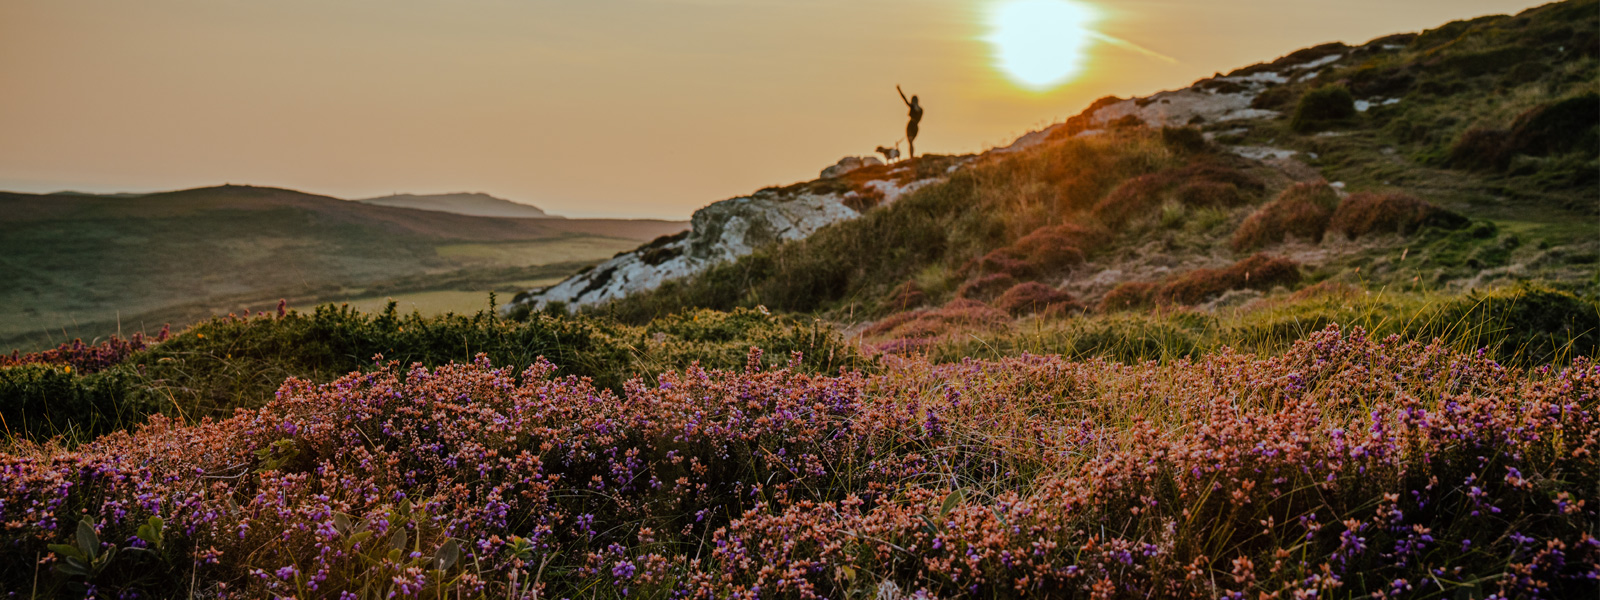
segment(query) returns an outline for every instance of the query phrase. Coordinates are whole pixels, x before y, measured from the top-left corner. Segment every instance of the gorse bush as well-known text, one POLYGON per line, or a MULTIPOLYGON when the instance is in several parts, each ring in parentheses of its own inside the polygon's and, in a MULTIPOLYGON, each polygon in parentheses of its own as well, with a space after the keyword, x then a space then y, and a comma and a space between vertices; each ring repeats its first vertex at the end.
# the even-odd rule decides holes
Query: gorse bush
POLYGON ((882 374, 807 375, 752 355, 742 372, 691 370, 613 394, 538 362, 519 375, 486 360, 431 369, 390 364, 322 386, 291 379, 268 406, 224 420, 184 426, 159 417, 137 433, 117 433, 74 449, 27 444, 0 458, 0 521, 10 542, 0 549, 0 586, 49 596, 196 593, 218 597, 372 598, 625 596, 629 598, 876 597, 892 589, 933 597, 1364 597, 1381 594, 1570 598, 1593 592, 1600 546, 1595 540, 1600 368, 1581 357, 1566 369, 1508 370, 1485 357, 1330 328, 1272 360, 1221 352, 1192 362, 1130 366, 1029 356, 940 366, 893 360, 882 374))

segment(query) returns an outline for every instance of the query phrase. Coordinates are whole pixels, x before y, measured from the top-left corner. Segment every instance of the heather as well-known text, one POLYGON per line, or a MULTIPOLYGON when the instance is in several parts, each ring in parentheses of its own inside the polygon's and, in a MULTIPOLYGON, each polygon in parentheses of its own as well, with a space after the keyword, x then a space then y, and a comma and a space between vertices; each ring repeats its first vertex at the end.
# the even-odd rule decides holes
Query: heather
POLYGON ((146 349, 167 339, 170 335, 170 329, 165 327, 156 335, 149 339, 141 332, 134 332, 127 340, 114 335, 105 341, 90 345, 78 339, 52 349, 24 354, 14 349, 10 356, 0 356, 0 368, 32 364, 62 365, 69 372, 75 368, 81 373, 101 371, 119 363, 134 353, 146 349))
POLYGON ((79 447, 23 443, 0 459, 0 508, 7 534, 0 576, 11 591, 63 596, 91 588, 97 596, 170 595, 175 589, 209 597, 850 597, 904 594, 931 597, 1451 597, 1564 598, 1593 593, 1600 545, 1595 538, 1600 367, 1580 356, 1564 368, 1513 369, 1478 353, 1329 327, 1271 358, 1221 351, 1197 359, 1135 365, 1028 355, 941 365, 893 359, 878 373, 802 373, 798 353, 777 369, 755 351, 740 370, 689 369, 629 383, 619 395, 540 361, 517 373, 484 358, 432 369, 392 362, 321 385, 291 378, 262 409, 187 425, 164 417, 79 447))
POLYGON ((630 378, 682 367, 697 361, 710 368, 743 365, 746 350, 755 345, 780 353, 803 351, 816 358, 805 367, 831 372, 860 360, 836 331, 820 322, 743 309, 730 312, 692 311, 659 319, 646 326, 625 325, 600 317, 536 315, 521 323, 505 320, 490 312, 432 317, 397 312, 392 303, 387 311, 371 314, 329 304, 304 312, 282 306, 274 313, 214 318, 148 344, 142 337, 90 345, 79 342, 41 353, 17 354, 9 362, 23 367, 0 367, 0 417, 9 435, 43 437, 64 433, 78 440, 143 423, 144 417, 157 411, 182 420, 228 416, 237 408, 257 408, 266 402, 287 377, 324 382, 373 366, 374 356, 431 366, 467 361, 480 352, 513 369, 523 368, 544 357, 561 365, 562 373, 590 378, 600 387, 617 390, 630 378))

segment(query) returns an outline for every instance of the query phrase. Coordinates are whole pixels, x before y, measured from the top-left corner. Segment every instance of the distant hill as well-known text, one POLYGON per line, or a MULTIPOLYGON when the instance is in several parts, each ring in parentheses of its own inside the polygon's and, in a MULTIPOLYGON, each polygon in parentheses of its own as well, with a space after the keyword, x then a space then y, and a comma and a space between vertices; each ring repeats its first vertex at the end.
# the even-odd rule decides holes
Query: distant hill
POLYGON ((369 204, 285 189, 231 185, 132 196, 0 193, 0 346, 30 348, 80 336, 86 339, 116 331, 119 319, 124 332, 168 322, 179 325, 216 313, 269 308, 281 297, 305 304, 404 294, 424 290, 456 290, 471 298, 471 308, 482 306, 490 290, 514 291, 573 271, 655 238, 686 229, 685 222, 635 220, 492 218, 369 204))
POLYGON ((482 193, 461 193, 427 195, 397 194, 381 197, 360 199, 356 202, 374 205, 416 209, 473 216, 515 218, 565 218, 548 214, 538 207, 519 203, 482 193))

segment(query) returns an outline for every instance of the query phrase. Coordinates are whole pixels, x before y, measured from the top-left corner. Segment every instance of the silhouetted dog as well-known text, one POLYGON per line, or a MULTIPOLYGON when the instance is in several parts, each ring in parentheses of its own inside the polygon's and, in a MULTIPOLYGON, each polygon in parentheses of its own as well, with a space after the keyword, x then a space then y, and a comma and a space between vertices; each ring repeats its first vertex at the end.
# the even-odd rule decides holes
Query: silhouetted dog
POLYGON ((893 162, 900 157, 900 152, 897 147, 888 147, 878 146, 875 151, 883 155, 886 162, 893 162))

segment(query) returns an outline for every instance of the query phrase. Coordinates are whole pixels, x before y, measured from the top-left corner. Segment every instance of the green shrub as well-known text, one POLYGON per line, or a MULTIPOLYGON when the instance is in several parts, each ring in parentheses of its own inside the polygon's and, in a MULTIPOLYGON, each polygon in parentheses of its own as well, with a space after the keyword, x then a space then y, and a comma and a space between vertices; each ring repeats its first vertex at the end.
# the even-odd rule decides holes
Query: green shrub
POLYGON ((1334 84, 1314 89, 1304 94, 1297 105, 1290 125, 1293 130, 1300 133, 1311 133, 1328 129, 1337 126, 1347 124, 1357 116, 1354 104, 1354 98, 1344 85, 1334 84))
POLYGON ((1198 128, 1191 127, 1162 127, 1161 132, 1162 142, 1168 147, 1176 151, 1188 153, 1205 152, 1209 147, 1209 143, 1198 128))
POLYGON ((62 435, 74 440, 88 439, 138 422, 153 408, 139 401, 131 392, 136 378, 125 369, 117 368, 89 375, 79 375, 69 367, 39 364, 0 368, 0 420, 8 436, 39 439, 62 435))
POLYGON ((1592 92, 1547 105, 1537 107, 1523 113, 1514 121, 1507 142, 1507 150, 1512 153, 1536 156, 1548 156, 1576 150, 1587 156, 1600 154, 1600 106, 1600 95, 1592 92))

